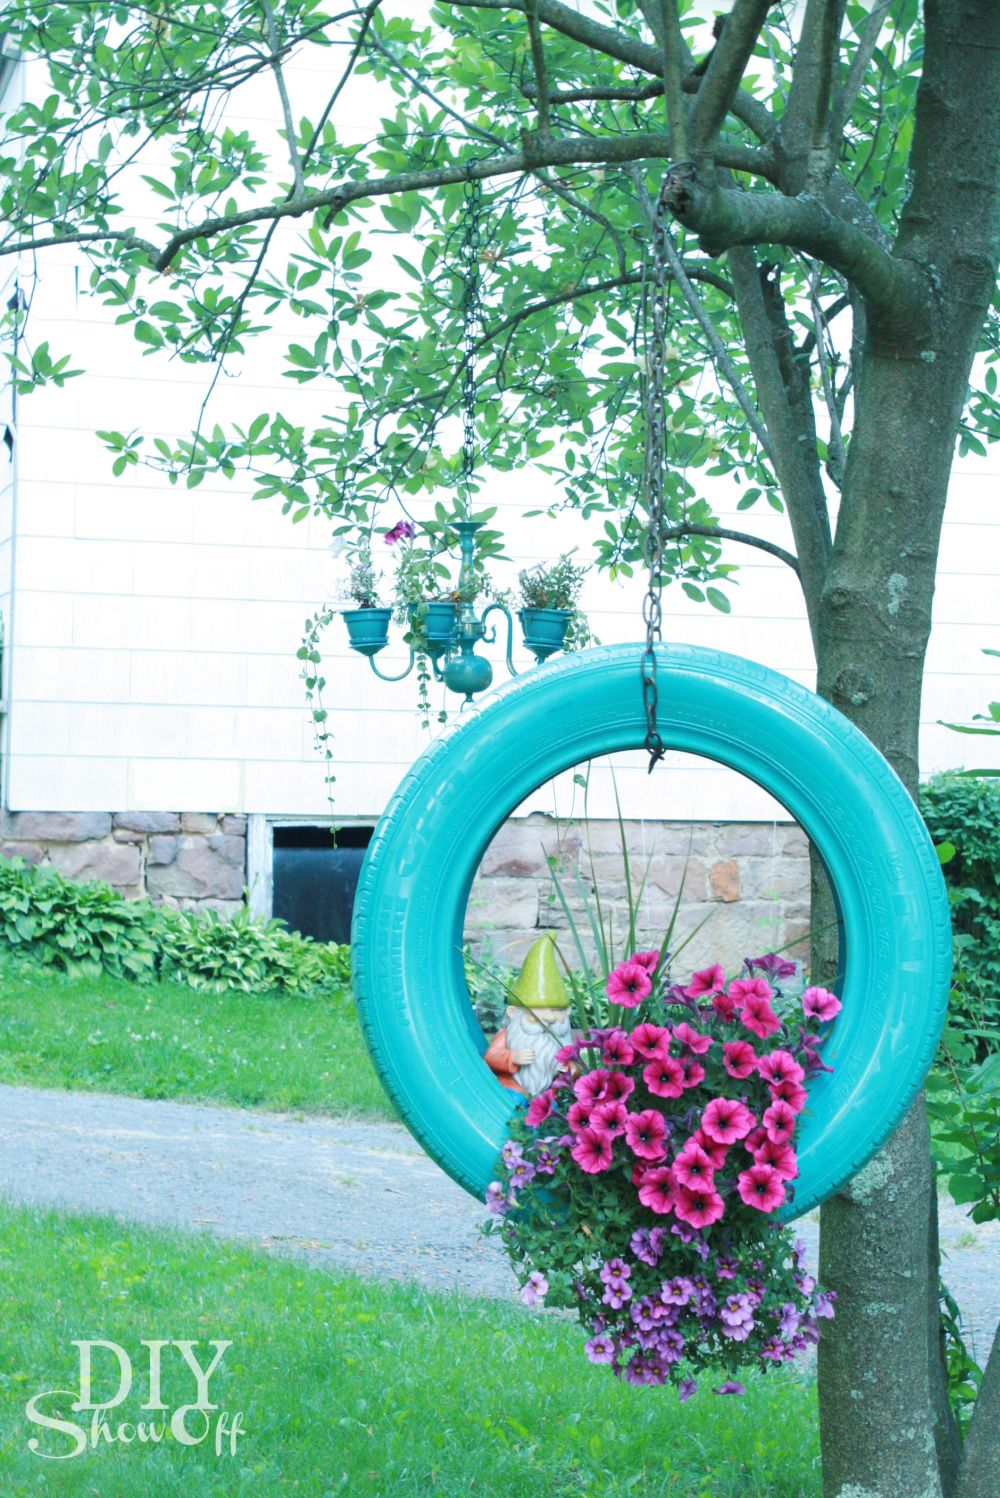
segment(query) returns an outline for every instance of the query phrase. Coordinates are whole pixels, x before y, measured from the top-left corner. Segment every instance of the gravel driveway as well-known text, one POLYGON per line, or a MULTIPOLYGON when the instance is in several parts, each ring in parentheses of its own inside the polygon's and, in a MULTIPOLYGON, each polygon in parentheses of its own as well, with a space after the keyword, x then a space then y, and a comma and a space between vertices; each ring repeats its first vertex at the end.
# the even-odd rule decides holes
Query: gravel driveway
MULTIPOLYGON (((12 1201, 110 1214, 150 1225, 200 1229, 365 1274, 415 1280, 431 1288, 511 1299, 517 1286, 498 1245, 477 1232, 485 1210, 443 1174, 400 1125, 351 1123, 171 1102, 0 1086, 0 1194, 12 1201)), ((1000 1224, 973 1227, 960 1208, 941 1203, 946 1281, 962 1307, 981 1356, 987 1351, 1000 1318, 1000 1224)), ((818 1233, 815 1219, 798 1225, 814 1263, 818 1233)))

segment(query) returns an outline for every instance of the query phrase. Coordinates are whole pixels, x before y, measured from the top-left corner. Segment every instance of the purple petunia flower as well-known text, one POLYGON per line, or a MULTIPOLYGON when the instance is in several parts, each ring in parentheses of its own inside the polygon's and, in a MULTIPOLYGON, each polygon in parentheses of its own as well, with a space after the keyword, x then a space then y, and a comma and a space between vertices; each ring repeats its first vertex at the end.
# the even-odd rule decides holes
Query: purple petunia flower
POLYGON ((525 1305, 534 1306, 542 1302, 549 1289, 548 1280, 542 1272, 534 1270, 529 1273, 528 1279, 520 1292, 520 1299, 525 1305))
POLYGON ((615 1357, 615 1345, 613 1340, 607 1333, 600 1333, 585 1343, 585 1351, 588 1358, 593 1364, 612 1364, 615 1357))
POLYGON ((685 1377, 678 1386, 678 1397, 680 1402, 684 1402, 691 1397, 697 1392, 697 1383, 693 1378, 685 1377))
POLYGON ((712 1392, 718 1395, 741 1395, 745 1394, 745 1386, 738 1382, 733 1380, 728 1380, 712 1392))

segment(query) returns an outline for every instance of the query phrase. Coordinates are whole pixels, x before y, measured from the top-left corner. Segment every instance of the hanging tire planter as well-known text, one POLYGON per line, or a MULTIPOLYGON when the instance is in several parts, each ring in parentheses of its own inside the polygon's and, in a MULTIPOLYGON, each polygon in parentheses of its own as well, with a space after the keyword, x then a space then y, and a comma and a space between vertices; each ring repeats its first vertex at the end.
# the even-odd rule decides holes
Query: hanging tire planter
MULTIPOLYGON (((812 1080, 798 1144, 799 1177, 794 1204, 776 1216, 798 1217, 841 1187, 887 1139, 917 1094, 936 1047, 946 1009, 951 966, 951 918, 938 860, 918 812, 895 773, 864 735, 823 699, 767 668, 718 652, 677 645, 656 647, 660 732, 667 747, 719 761, 761 785, 799 822, 821 855, 837 897, 841 970, 836 987, 844 1005, 823 1053, 835 1071, 812 1080)), ((495 1172, 513 1102, 482 1061, 485 1041, 470 1004, 462 962, 463 925, 470 888, 483 853, 500 825, 537 788, 575 763, 642 746, 646 733, 639 674, 640 646, 598 648, 551 663, 501 688, 482 710, 435 743, 406 775, 375 832, 360 879, 352 935, 353 972, 362 1027, 374 1064, 400 1113, 418 1140, 452 1177, 480 1200, 495 1172)))

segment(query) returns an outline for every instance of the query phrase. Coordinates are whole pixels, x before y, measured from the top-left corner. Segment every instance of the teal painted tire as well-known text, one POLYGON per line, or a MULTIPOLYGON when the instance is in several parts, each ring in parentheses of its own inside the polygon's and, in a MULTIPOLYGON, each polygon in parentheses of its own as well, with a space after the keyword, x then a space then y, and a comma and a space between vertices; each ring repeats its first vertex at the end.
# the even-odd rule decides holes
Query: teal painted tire
MULTIPOLYGON (((839 904, 842 1002, 825 1054, 835 1072, 813 1080, 799 1138, 800 1176, 789 1219, 802 1214, 839 1189, 887 1139, 914 1099, 933 1057, 945 1015, 951 967, 950 913, 939 863, 918 812, 895 773, 867 739, 827 702, 779 674, 735 656, 692 647, 658 647, 659 727, 667 746, 723 763, 760 784, 801 824, 825 861, 839 904)), ((480 1199, 494 1177, 513 1101, 480 1059, 486 1044, 469 1002, 461 955, 464 916, 476 867, 498 827, 535 789, 574 764, 609 753, 641 747, 645 733, 640 680, 640 645, 597 648, 541 666, 500 689, 483 709, 436 742, 408 772, 377 827, 361 874, 352 933, 353 971, 361 1022, 372 1060, 401 1115, 426 1150, 457 1182, 480 1199)))

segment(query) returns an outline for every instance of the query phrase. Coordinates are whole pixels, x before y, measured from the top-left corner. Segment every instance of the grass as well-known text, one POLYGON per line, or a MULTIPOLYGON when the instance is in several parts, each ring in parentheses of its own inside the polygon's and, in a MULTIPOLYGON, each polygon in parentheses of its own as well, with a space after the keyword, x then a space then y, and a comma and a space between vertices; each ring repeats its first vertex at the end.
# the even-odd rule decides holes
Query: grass
MULTIPOLYGON (((819 1498, 820 1484, 813 1385, 789 1371, 749 1379, 746 1399, 714 1397, 707 1387, 684 1406, 669 1389, 631 1389, 585 1360, 578 1326, 520 1308, 356 1279, 197 1237, 136 1229, 110 1220, 0 1207, 0 1277, 4 1286, 6 1329, 0 1349, 0 1490, 6 1498, 253 1498, 288 1493, 307 1498, 421 1498, 472 1495, 501 1498, 819 1498), (71 1449, 68 1435, 29 1426, 24 1403, 42 1390, 72 1389, 80 1376, 72 1337, 116 1340, 136 1362, 136 1385, 108 1422, 148 1420, 145 1355, 139 1339, 193 1339, 204 1364, 212 1337, 233 1342, 211 1380, 210 1397, 231 1417, 241 1411, 245 1429, 234 1456, 203 1446, 102 1444, 68 1461, 44 1461, 26 1448, 33 1433, 48 1452, 71 1449)), ((174 1348, 163 1353, 163 1399, 170 1409, 194 1399, 194 1383, 174 1348)), ((95 1353, 95 1392, 109 1398, 110 1354, 95 1353)), ((76 1422, 70 1411, 67 1394, 58 1413, 76 1422)))
POLYGON ((208 994, 174 983, 139 984, 115 978, 70 978, 44 967, 6 958, 0 965, 0 1081, 42 1087, 103 1091, 149 1098, 180 1098, 278 1110, 302 1110, 355 1118, 388 1119, 396 1116, 368 1061, 350 996, 334 994, 286 995, 208 994))

